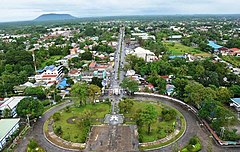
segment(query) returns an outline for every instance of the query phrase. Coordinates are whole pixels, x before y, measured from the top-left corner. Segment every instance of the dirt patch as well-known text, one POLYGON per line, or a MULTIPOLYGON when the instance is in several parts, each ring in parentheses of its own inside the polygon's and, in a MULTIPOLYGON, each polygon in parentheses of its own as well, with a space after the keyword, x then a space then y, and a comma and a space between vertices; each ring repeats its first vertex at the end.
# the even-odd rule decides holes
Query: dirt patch
POLYGON ((76 117, 71 117, 67 119, 67 123, 72 124, 76 124, 76 120, 79 120, 79 118, 75 116, 76 117))

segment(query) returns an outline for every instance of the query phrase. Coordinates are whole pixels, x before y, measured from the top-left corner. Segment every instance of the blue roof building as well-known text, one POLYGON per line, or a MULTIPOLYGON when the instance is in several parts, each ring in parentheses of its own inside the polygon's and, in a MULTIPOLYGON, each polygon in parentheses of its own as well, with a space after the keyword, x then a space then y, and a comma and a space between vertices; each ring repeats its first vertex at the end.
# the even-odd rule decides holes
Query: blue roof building
POLYGON ((209 46, 213 48, 215 50, 217 50, 224 47, 217 44, 213 41, 207 41, 209 42, 208 45, 209 46))
POLYGON ((70 86, 71 85, 67 84, 67 78, 64 78, 64 80, 63 78, 57 86, 58 89, 65 89, 65 88, 70 86))
POLYGON ((169 59, 173 59, 180 58, 185 59, 187 57, 183 56, 179 55, 181 56, 169 56, 169 59))

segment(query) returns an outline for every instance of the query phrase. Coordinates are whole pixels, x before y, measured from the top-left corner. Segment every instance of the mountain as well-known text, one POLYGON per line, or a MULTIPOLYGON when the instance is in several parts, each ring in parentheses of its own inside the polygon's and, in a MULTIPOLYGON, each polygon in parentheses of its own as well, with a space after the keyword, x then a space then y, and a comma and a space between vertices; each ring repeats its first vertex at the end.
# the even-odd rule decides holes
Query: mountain
POLYGON ((40 16, 35 19, 34 21, 49 21, 64 20, 71 20, 78 19, 78 18, 73 16, 69 14, 44 14, 40 16))

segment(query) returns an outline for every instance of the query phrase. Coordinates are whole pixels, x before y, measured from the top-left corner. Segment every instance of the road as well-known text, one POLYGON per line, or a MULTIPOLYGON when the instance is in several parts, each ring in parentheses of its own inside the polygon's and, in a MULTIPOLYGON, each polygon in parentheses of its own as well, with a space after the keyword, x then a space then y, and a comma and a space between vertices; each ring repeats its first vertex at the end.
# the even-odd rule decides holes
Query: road
POLYGON ((125 50, 124 41, 125 33, 124 35, 125 30, 122 26, 120 29, 120 31, 118 45, 118 46, 115 52, 114 69, 112 73, 111 82, 110 81, 110 86, 109 90, 112 90, 113 92, 113 96, 111 97, 112 101, 112 114, 114 114, 119 110, 114 108, 117 107, 118 107, 118 103, 121 98, 123 95, 123 91, 121 91, 120 84, 124 77, 124 71, 122 70, 123 66, 123 64, 125 61, 125 50), (119 95, 121 96, 118 96, 119 95))
MULTIPOLYGON (((202 150, 203 152, 207 151, 208 147, 212 147, 213 151, 220 152, 235 152, 239 151, 239 148, 227 148, 221 147, 215 144, 209 135, 209 134, 205 129, 201 127, 195 115, 179 105, 175 103, 169 101, 165 99, 160 99, 155 97, 151 97, 135 96, 136 99, 143 100, 155 100, 160 101, 165 104, 173 107, 180 111, 184 116, 187 122, 187 126, 185 134, 177 142, 180 147, 184 147, 192 136, 197 135, 201 140, 203 145, 202 150)), ((26 147, 30 139, 33 138, 38 142, 40 146, 44 148, 48 152, 70 152, 70 150, 64 150, 53 145, 46 140, 43 134, 43 126, 45 121, 52 115, 56 112, 64 108, 65 107, 74 104, 71 102, 67 102, 57 106, 51 109, 44 114, 41 119, 38 120, 34 127, 33 126, 24 139, 21 141, 16 150, 16 152, 26 152, 26 147)), ((118 47, 115 53, 115 59, 114 70, 111 79, 110 90, 118 89, 120 88, 120 84, 123 79, 125 75, 123 69, 125 61, 125 55, 124 28, 120 28, 119 43, 118 47), (118 75, 118 71, 120 68, 120 75, 118 75)), ((119 100, 124 95, 122 90, 120 96, 113 95, 111 98, 113 100, 112 105, 112 114, 118 114, 118 106, 119 100)), ((152 150, 152 152, 161 152, 172 151, 172 145, 167 146, 167 147, 156 150, 152 150)), ((112 138, 114 139, 114 135, 112 138)))
MULTIPOLYGON (((162 99, 156 97, 136 96, 133 98, 140 100, 160 101, 162 103, 170 106, 175 108, 182 113, 186 120, 187 127, 186 130, 185 134, 177 141, 177 144, 181 147, 185 146, 188 143, 189 139, 195 135, 198 135, 202 143, 202 147, 203 146, 201 151, 204 152, 208 151, 208 147, 212 147, 212 150, 215 152, 238 152, 240 151, 239 148, 226 148, 218 146, 211 138, 209 135, 209 134, 205 128, 202 128, 198 122, 198 120, 196 116, 191 112, 187 110, 183 107, 177 104, 162 98, 162 99)), ((161 152, 172 151, 173 145, 175 144, 167 146, 167 147, 156 150, 151 150, 151 152, 161 152)))
POLYGON ((56 112, 66 107, 67 106, 73 105, 73 102, 68 101, 51 109, 44 113, 43 115, 36 123, 33 127, 31 127, 26 136, 18 145, 16 150, 14 151, 17 152, 26 152, 26 148, 28 143, 30 139, 35 139, 40 146, 48 152, 72 152, 70 151, 64 150, 53 145, 46 140, 43 133, 43 126, 45 121, 49 118, 56 112))

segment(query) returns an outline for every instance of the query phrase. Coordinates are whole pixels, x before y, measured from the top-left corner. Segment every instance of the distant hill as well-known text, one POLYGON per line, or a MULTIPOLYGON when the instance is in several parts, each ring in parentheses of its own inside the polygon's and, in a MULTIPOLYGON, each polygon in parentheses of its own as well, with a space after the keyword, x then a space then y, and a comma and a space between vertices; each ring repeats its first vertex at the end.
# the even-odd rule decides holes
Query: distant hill
POLYGON ((40 16, 33 21, 52 21, 56 20, 54 21, 59 20, 59 21, 62 20, 71 20, 78 19, 78 18, 73 16, 69 14, 44 14, 40 16))

